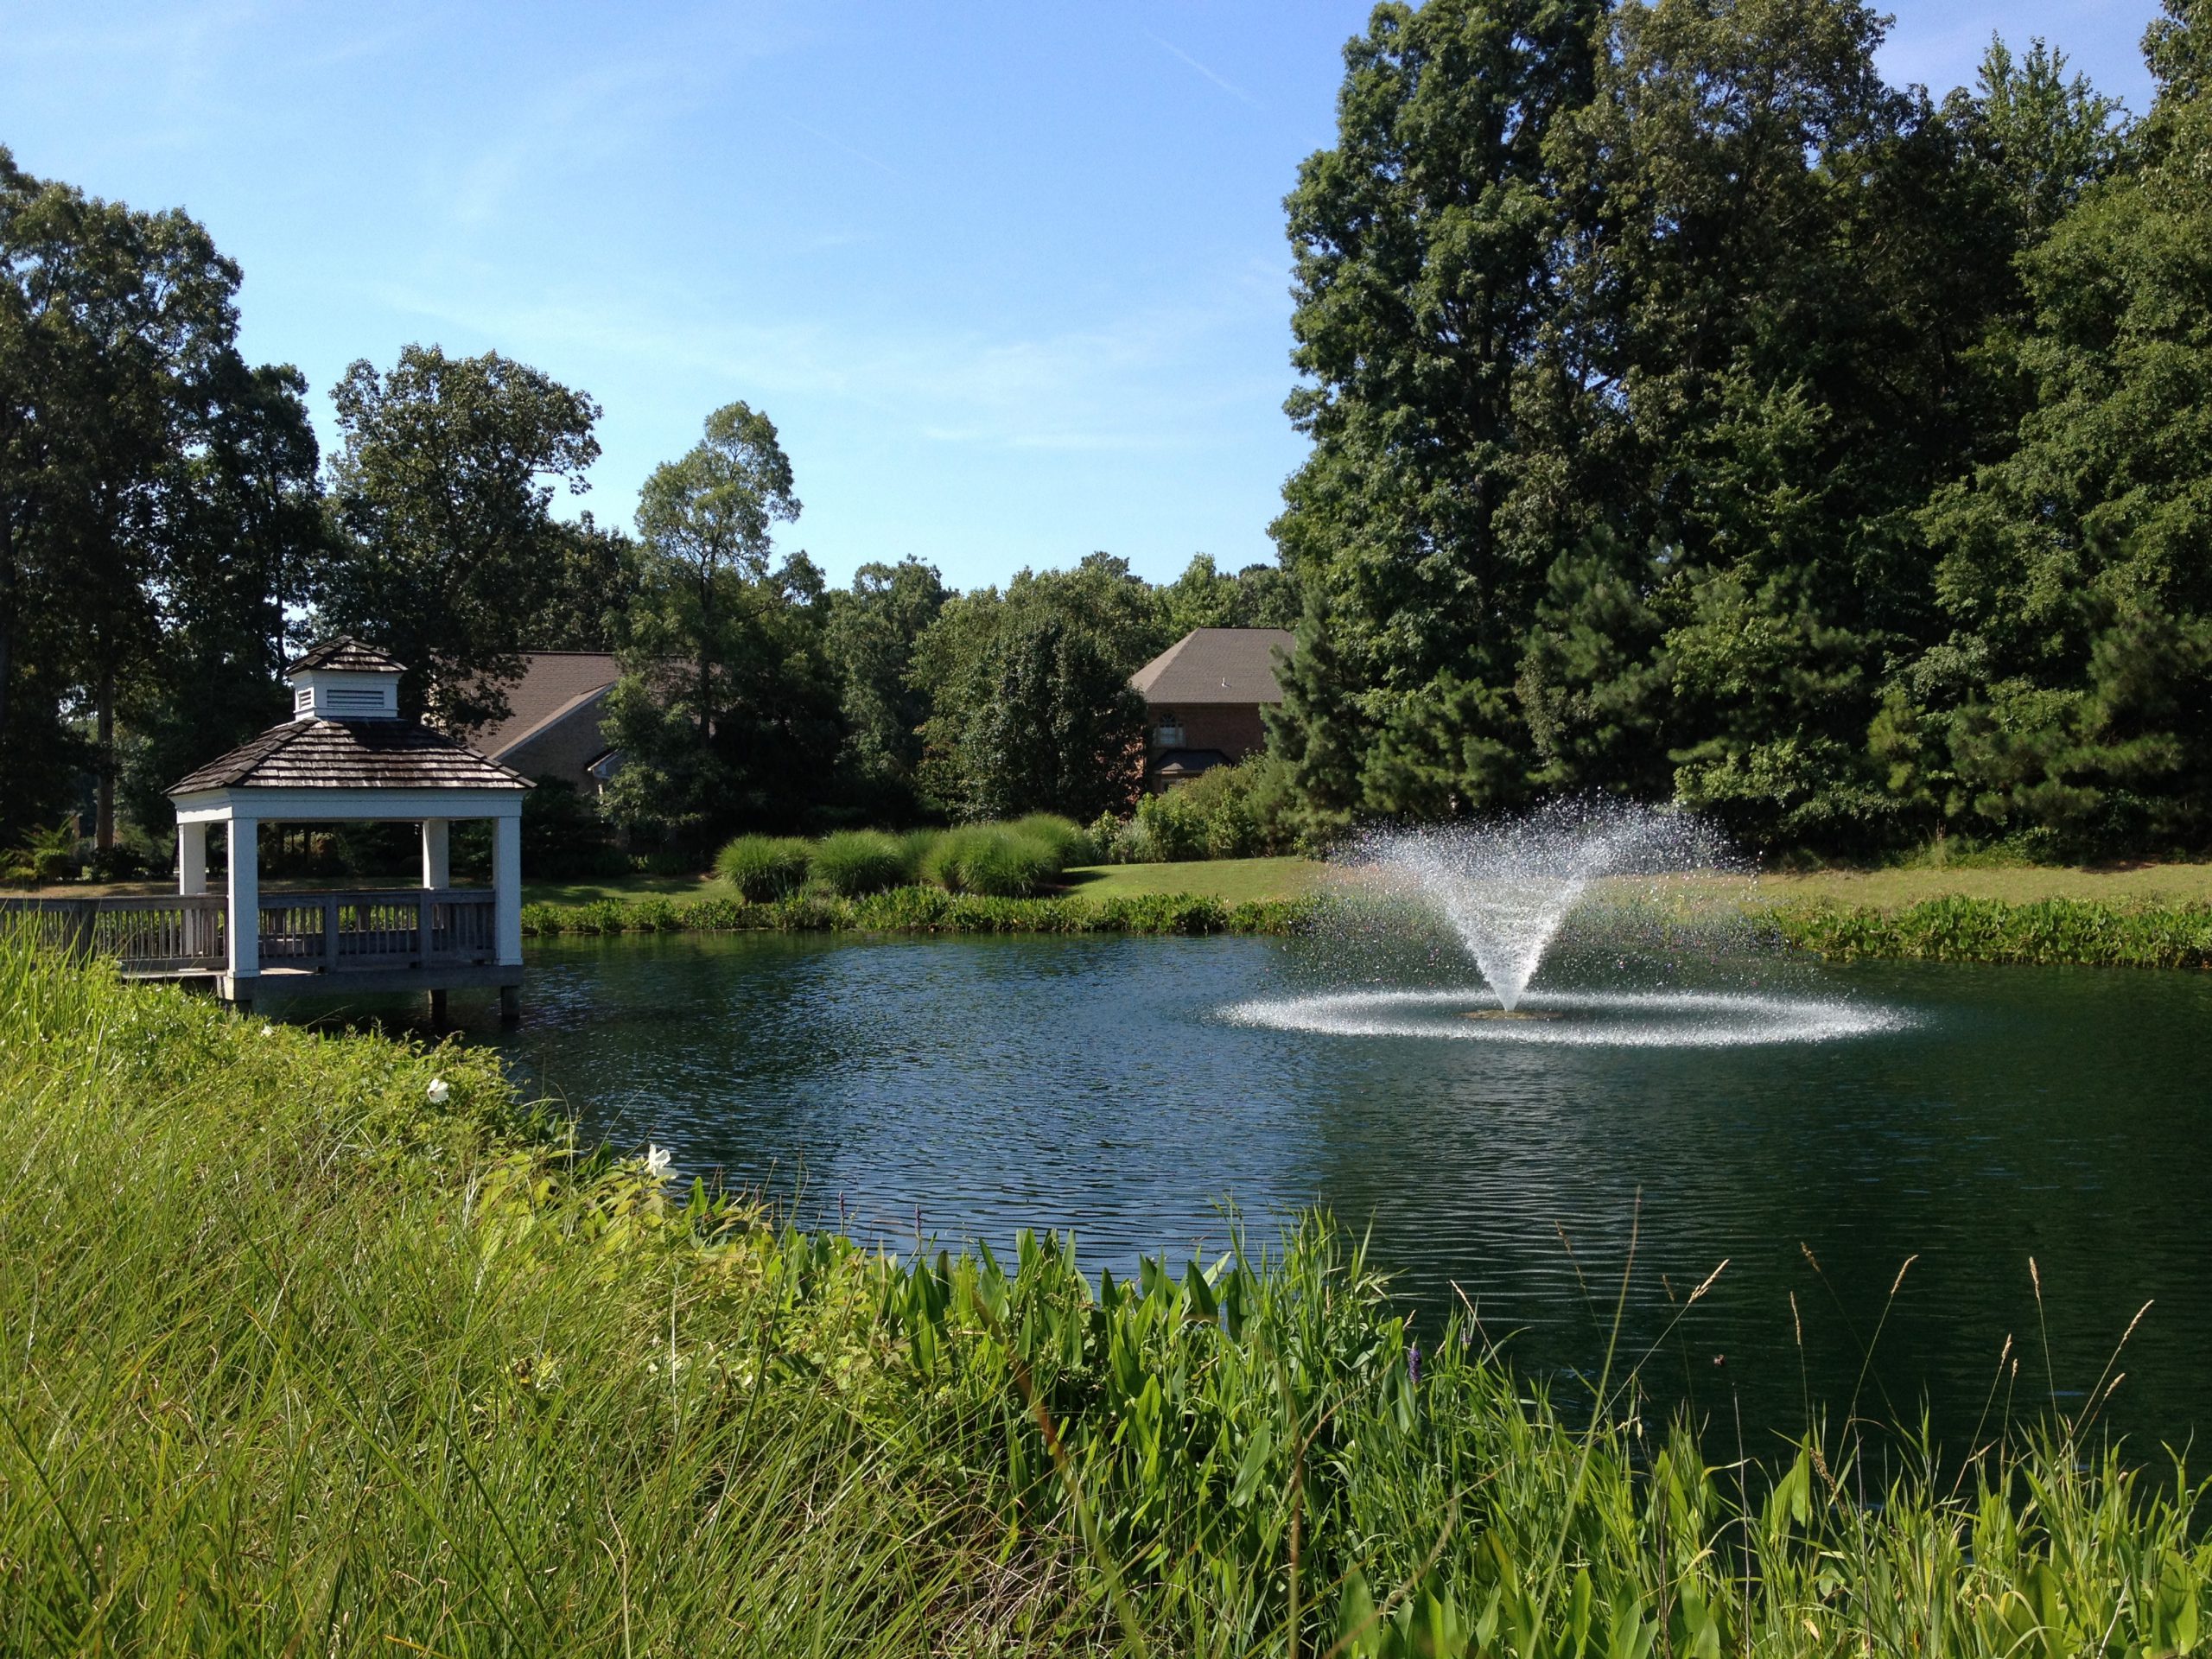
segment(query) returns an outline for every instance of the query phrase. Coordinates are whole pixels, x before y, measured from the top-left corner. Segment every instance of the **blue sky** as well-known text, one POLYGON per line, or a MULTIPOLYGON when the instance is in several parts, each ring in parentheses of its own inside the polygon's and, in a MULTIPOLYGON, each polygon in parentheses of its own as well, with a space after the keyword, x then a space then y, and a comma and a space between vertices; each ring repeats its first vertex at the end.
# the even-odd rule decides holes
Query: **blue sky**
MULTIPOLYGON (((1303 447, 1280 412, 1289 385, 1287 262, 1280 204, 1300 158, 1329 141, 1342 42, 1364 23, 1365 3, 1085 3, 599 5, 60 4, 0 0, 0 137, 27 169, 143 207, 185 206, 245 267, 243 345, 256 359, 297 363, 327 441, 329 385, 358 356, 385 365, 409 340, 508 353, 588 391, 603 405, 602 456, 582 506, 627 525, 641 478, 695 442, 708 410, 741 397, 777 421, 806 511, 785 536, 842 581, 859 562, 918 553, 964 588, 1109 549, 1163 579, 1202 550, 1230 567, 1273 556, 1265 529, 1303 447)), ((1991 33, 2046 36, 2139 111, 2149 95, 2137 48, 2150 0, 1902 0, 1883 64, 1891 79, 1943 89, 1967 79, 1991 33)))

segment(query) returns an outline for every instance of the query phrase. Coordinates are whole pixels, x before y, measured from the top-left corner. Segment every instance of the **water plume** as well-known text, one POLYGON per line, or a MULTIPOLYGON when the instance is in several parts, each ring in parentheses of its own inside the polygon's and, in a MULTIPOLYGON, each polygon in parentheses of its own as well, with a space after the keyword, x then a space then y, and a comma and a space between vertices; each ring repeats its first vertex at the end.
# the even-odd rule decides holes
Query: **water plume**
POLYGON ((1741 862, 1717 829, 1692 813, 1598 798, 1556 800, 1521 817, 1473 824, 1372 832, 1357 844, 1352 859, 1385 889, 1424 905, 1448 922, 1505 1011, 1515 1011, 1565 921, 1595 882, 1613 877, 1662 878, 1741 868, 1741 862))

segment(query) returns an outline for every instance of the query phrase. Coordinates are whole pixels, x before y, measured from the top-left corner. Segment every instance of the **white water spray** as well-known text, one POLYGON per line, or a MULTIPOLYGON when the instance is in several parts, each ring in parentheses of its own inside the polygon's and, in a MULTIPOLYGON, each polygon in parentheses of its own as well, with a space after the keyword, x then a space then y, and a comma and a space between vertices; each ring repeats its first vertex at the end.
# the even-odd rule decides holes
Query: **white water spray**
POLYGON ((1360 842, 1359 855, 1388 887, 1429 906, 1451 924, 1505 1012, 1515 1010, 1561 925, 1593 882, 1608 877, 1678 875, 1726 868, 1733 861, 1718 832, 1691 814, 1601 799, 1558 801, 1520 818, 1484 824, 1375 833, 1360 842))

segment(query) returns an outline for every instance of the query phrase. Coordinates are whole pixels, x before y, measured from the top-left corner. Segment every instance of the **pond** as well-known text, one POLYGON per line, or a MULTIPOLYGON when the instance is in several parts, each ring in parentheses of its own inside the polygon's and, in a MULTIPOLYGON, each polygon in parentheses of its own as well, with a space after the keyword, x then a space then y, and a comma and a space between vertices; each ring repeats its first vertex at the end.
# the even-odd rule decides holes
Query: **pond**
POLYGON ((817 936, 676 936, 537 944, 522 1026, 478 1031, 615 1144, 671 1146, 681 1168, 763 1189, 867 1241, 1007 1243, 1019 1227, 1074 1229, 1087 1267, 1124 1269, 1139 1252, 1218 1251, 1232 1203, 1257 1235, 1315 1203, 1371 1236, 1372 1254, 1426 1325, 1463 1295, 1489 1334, 1564 1402, 1602 1358, 1625 1270, 1624 1354, 1643 1355, 1656 1410, 1688 1402, 1717 1452, 1796 1432, 1813 1411, 1916 1421, 1923 1408, 1954 1451, 1985 1417, 2082 1408, 2140 1305, 2155 1302, 2113 1370, 2126 1375, 2101 1415, 2145 1457, 2212 1422, 2212 1249, 2204 1173, 2212 1167, 2212 976, 2151 972, 1771 963, 1754 969, 1761 995, 1844 1010, 1829 1028, 1657 1043, 1567 1040, 1569 1026, 1487 1027, 1459 1017, 1483 1001, 1475 974, 1446 959, 1383 976, 1432 998, 1384 1020, 1287 1021, 1247 1006, 1341 988, 1343 963, 1306 942, 1248 938, 999 938, 856 942, 817 936), (1696 1306, 1683 1302, 1725 1261, 1696 1306))

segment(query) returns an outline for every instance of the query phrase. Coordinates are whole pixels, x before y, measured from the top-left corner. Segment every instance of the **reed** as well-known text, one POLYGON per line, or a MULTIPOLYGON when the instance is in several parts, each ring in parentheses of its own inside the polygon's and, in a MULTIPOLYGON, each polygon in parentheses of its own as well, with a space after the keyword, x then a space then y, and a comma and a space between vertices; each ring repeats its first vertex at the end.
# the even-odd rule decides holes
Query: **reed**
POLYGON ((1938 1477, 1932 1460, 1880 1483, 1840 1440, 1815 1436, 1764 1471, 1713 1465, 1686 1433, 1642 1438, 1633 1360, 1618 1360, 1569 1416, 1458 1320, 1417 1335, 1354 1239, 1312 1216, 1272 1246, 1094 1278, 1060 1237, 900 1261, 788 1226, 647 1160, 578 1148, 476 1052, 266 1026, 171 989, 124 987, 99 965, 51 961, 16 940, 0 946, 0 1652, 41 1654, 1153 1653, 1351 1655, 2145 1655, 2196 1651, 2212 1631, 2212 1560, 2187 1476, 2129 1470, 2080 1421, 2054 1417, 1938 1477))

